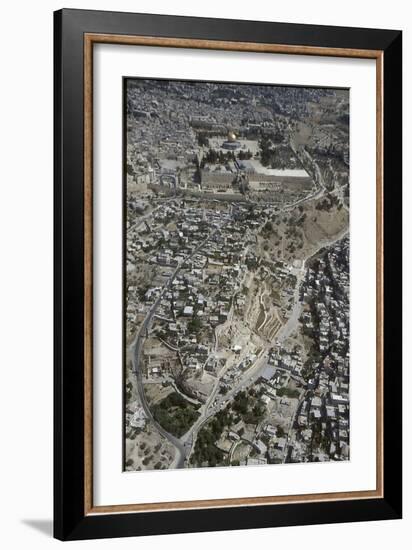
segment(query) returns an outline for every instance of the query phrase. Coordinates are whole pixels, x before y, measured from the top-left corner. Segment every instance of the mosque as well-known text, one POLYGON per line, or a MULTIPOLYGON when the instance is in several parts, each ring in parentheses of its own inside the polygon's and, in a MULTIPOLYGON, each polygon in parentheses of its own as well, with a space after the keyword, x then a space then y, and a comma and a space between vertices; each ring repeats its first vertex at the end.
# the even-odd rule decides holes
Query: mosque
POLYGON ((227 136, 227 140, 223 142, 222 147, 222 148, 230 151, 234 151, 240 148, 241 146, 240 142, 237 140, 237 136, 236 135, 233 131, 229 131, 227 136))

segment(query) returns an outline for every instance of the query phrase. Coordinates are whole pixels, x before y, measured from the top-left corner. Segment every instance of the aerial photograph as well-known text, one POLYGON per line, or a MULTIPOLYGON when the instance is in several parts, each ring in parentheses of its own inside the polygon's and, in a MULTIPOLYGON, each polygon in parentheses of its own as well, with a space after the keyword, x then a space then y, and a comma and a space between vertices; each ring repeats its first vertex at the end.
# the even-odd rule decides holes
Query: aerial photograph
POLYGON ((124 472, 215 467, 239 467, 350 460, 350 402, 349 289, 350 285, 349 186, 349 90, 279 85, 124 78, 124 266, 124 472))

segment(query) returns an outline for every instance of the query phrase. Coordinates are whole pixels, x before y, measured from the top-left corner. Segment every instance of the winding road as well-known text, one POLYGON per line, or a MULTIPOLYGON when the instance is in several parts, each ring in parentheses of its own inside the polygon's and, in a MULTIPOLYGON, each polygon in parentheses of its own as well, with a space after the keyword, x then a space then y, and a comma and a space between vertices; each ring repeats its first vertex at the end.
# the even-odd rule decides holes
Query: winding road
POLYGON ((141 404, 147 417, 162 436, 166 438, 176 449, 176 456, 169 468, 183 468, 186 458, 191 450, 191 443, 189 437, 183 442, 162 427, 155 419, 151 411, 145 394, 141 367, 141 354, 145 338, 157 309, 167 289, 169 289, 173 281, 180 270, 187 260, 191 259, 227 222, 226 221, 209 234, 207 238, 202 241, 175 269, 161 291, 159 295, 147 313, 145 318, 131 346, 132 363, 133 371, 136 377, 137 387, 141 404))
MULTIPOLYGON (((171 286, 173 281, 187 260, 191 259, 228 221, 225 221, 209 234, 207 238, 198 245, 195 250, 182 261, 175 269, 161 291, 159 295, 149 310, 131 346, 131 350, 133 371, 136 377, 138 392, 141 404, 148 419, 161 435, 171 443, 177 451, 173 462, 168 468, 183 468, 194 446, 197 434, 205 423, 220 410, 226 406, 227 401, 237 393, 257 380, 266 366, 269 351, 269 347, 264 350, 255 362, 239 380, 235 387, 230 390, 226 395, 220 395, 216 398, 219 386, 219 379, 201 411, 200 416, 187 432, 179 439, 164 429, 154 418, 146 398, 142 376, 141 361, 142 350, 147 333, 150 328, 157 309, 165 293, 171 286)), ((287 322, 282 326, 276 335, 276 341, 277 345, 288 338, 297 327, 301 311, 301 303, 299 298, 300 288, 306 269, 305 264, 309 258, 304 261, 300 270, 296 273, 297 279, 292 310, 287 322)), ((287 206, 282 210, 288 210, 302 203, 322 196, 326 190, 319 167, 305 150, 306 161, 310 163, 315 173, 315 179, 318 188, 311 194, 287 206)), ((317 251, 336 242, 345 236, 348 228, 337 238, 321 245, 317 251)), ((297 151, 292 147, 297 157, 297 151)), ((144 220, 139 220, 139 224, 144 220)))

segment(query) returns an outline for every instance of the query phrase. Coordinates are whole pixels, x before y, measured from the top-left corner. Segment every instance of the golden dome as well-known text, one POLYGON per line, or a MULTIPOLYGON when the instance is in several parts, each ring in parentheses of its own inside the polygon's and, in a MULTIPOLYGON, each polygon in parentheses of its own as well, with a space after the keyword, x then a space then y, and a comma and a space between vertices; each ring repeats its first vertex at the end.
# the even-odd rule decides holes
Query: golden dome
POLYGON ((236 141, 236 134, 234 132, 230 131, 228 133, 228 140, 229 142, 233 142, 236 141))

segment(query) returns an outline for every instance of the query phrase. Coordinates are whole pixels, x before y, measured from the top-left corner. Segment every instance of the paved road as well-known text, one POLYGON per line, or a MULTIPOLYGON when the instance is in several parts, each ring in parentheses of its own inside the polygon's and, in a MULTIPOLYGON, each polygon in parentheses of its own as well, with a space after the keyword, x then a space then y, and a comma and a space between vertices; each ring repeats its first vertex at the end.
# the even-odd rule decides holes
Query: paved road
POLYGON ((141 403, 147 417, 159 432, 162 435, 176 448, 176 455, 173 463, 169 468, 183 468, 186 457, 190 451, 191 445, 188 441, 182 441, 174 436, 163 428, 154 418, 146 398, 142 376, 141 361, 140 357, 146 334, 150 327, 156 311, 165 293, 171 286, 174 279, 186 261, 192 258, 225 224, 222 224, 209 234, 207 238, 198 245, 195 250, 182 261, 175 269, 153 304, 147 313, 134 341, 131 346, 133 371, 136 377, 138 391, 141 403))
MULTIPOLYGON (((219 384, 217 383, 206 403, 203 412, 196 422, 186 434, 180 439, 188 446, 191 444, 190 454, 196 439, 197 434, 207 421, 219 411, 225 407, 227 402, 243 389, 253 384, 260 376, 267 364, 268 352, 268 347, 256 362, 254 366, 249 368, 247 372, 232 389, 225 396, 218 396, 215 404, 211 405, 215 398, 219 384)), ((297 328, 301 312, 302 306, 300 299, 300 289, 306 270, 306 264, 309 258, 307 258, 300 269, 297 274, 297 282, 295 287, 294 302, 291 313, 286 323, 284 324, 276 335, 276 344, 278 345, 289 337, 294 331, 297 328)), ((343 238, 349 232, 347 227, 336 238, 326 241, 315 251, 313 255, 317 254, 321 249, 331 245, 343 238)), ((322 195, 325 187, 321 186, 321 189, 314 194, 318 197, 322 195)), ((314 198, 313 195, 304 199, 307 200, 314 198)), ((294 417, 291 423, 293 426, 294 417)), ((304 380, 298 380, 302 383, 304 380)))
POLYGON ((140 216, 136 222, 130 226, 127 230, 128 233, 134 229, 137 228, 144 223, 144 221, 152 217, 152 216, 155 212, 159 210, 160 206, 157 206, 148 213, 142 216, 140 216))
MULTIPOLYGON (((137 382, 137 386, 141 404, 147 417, 153 424, 160 434, 164 436, 176 449, 176 456, 173 465, 174 468, 183 468, 185 457, 185 450, 179 439, 168 432, 155 420, 150 409, 145 393, 142 377, 142 370, 140 367, 140 358, 141 352, 145 338, 145 333, 150 326, 153 317, 163 295, 164 290, 159 296, 148 313, 140 329, 136 339, 132 345, 133 349, 132 358, 133 371, 136 376, 137 382)), ((173 279, 171 278, 167 286, 168 287, 173 279)), ((177 272, 175 269, 175 276, 177 272)))
MULTIPOLYGON (((197 434, 205 423, 220 410, 226 406, 227 401, 242 389, 256 381, 267 364, 268 347, 258 359, 253 367, 249 368, 245 376, 240 379, 237 385, 224 396, 219 396, 215 399, 219 384, 216 384, 203 409, 198 419, 188 431, 179 439, 168 432, 155 420, 151 412, 145 395, 140 366, 140 357, 146 331, 150 328, 156 310, 165 292, 170 286, 184 263, 183 261, 174 271, 149 311, 132 345, 132 360, 134 373, 136 374, 138 390, 142 405, 148 418, 152 421, 156 428, 176 449, 176 457, 170 468, 182 468, 194 445, 197 434)), ((300 271, 295 289, 294 304, 288 320, 275 337, 278 344, 288 338, 293 332, 297 326, 301 311, 301 303, 299 299, 300 286, 305 272, 305 262, 300 271)), ((315 179, 319 187, 312 194, 301 199, 285 208, 286 209, 294 208, 299 204, 322 196, 325 191, 325 187, 322 175, 317 164, 305 150, 304 154, 314 170, 316 175, 315 179)), ((195 255, 215 233, 219 231, 227 221, 211 233, 185 260, 186 261, 195 255)), ((323 243, 320 248, 327 246, 333 242, 323 243)), ((347 233, 346 229, 334 242, 347 233)))

